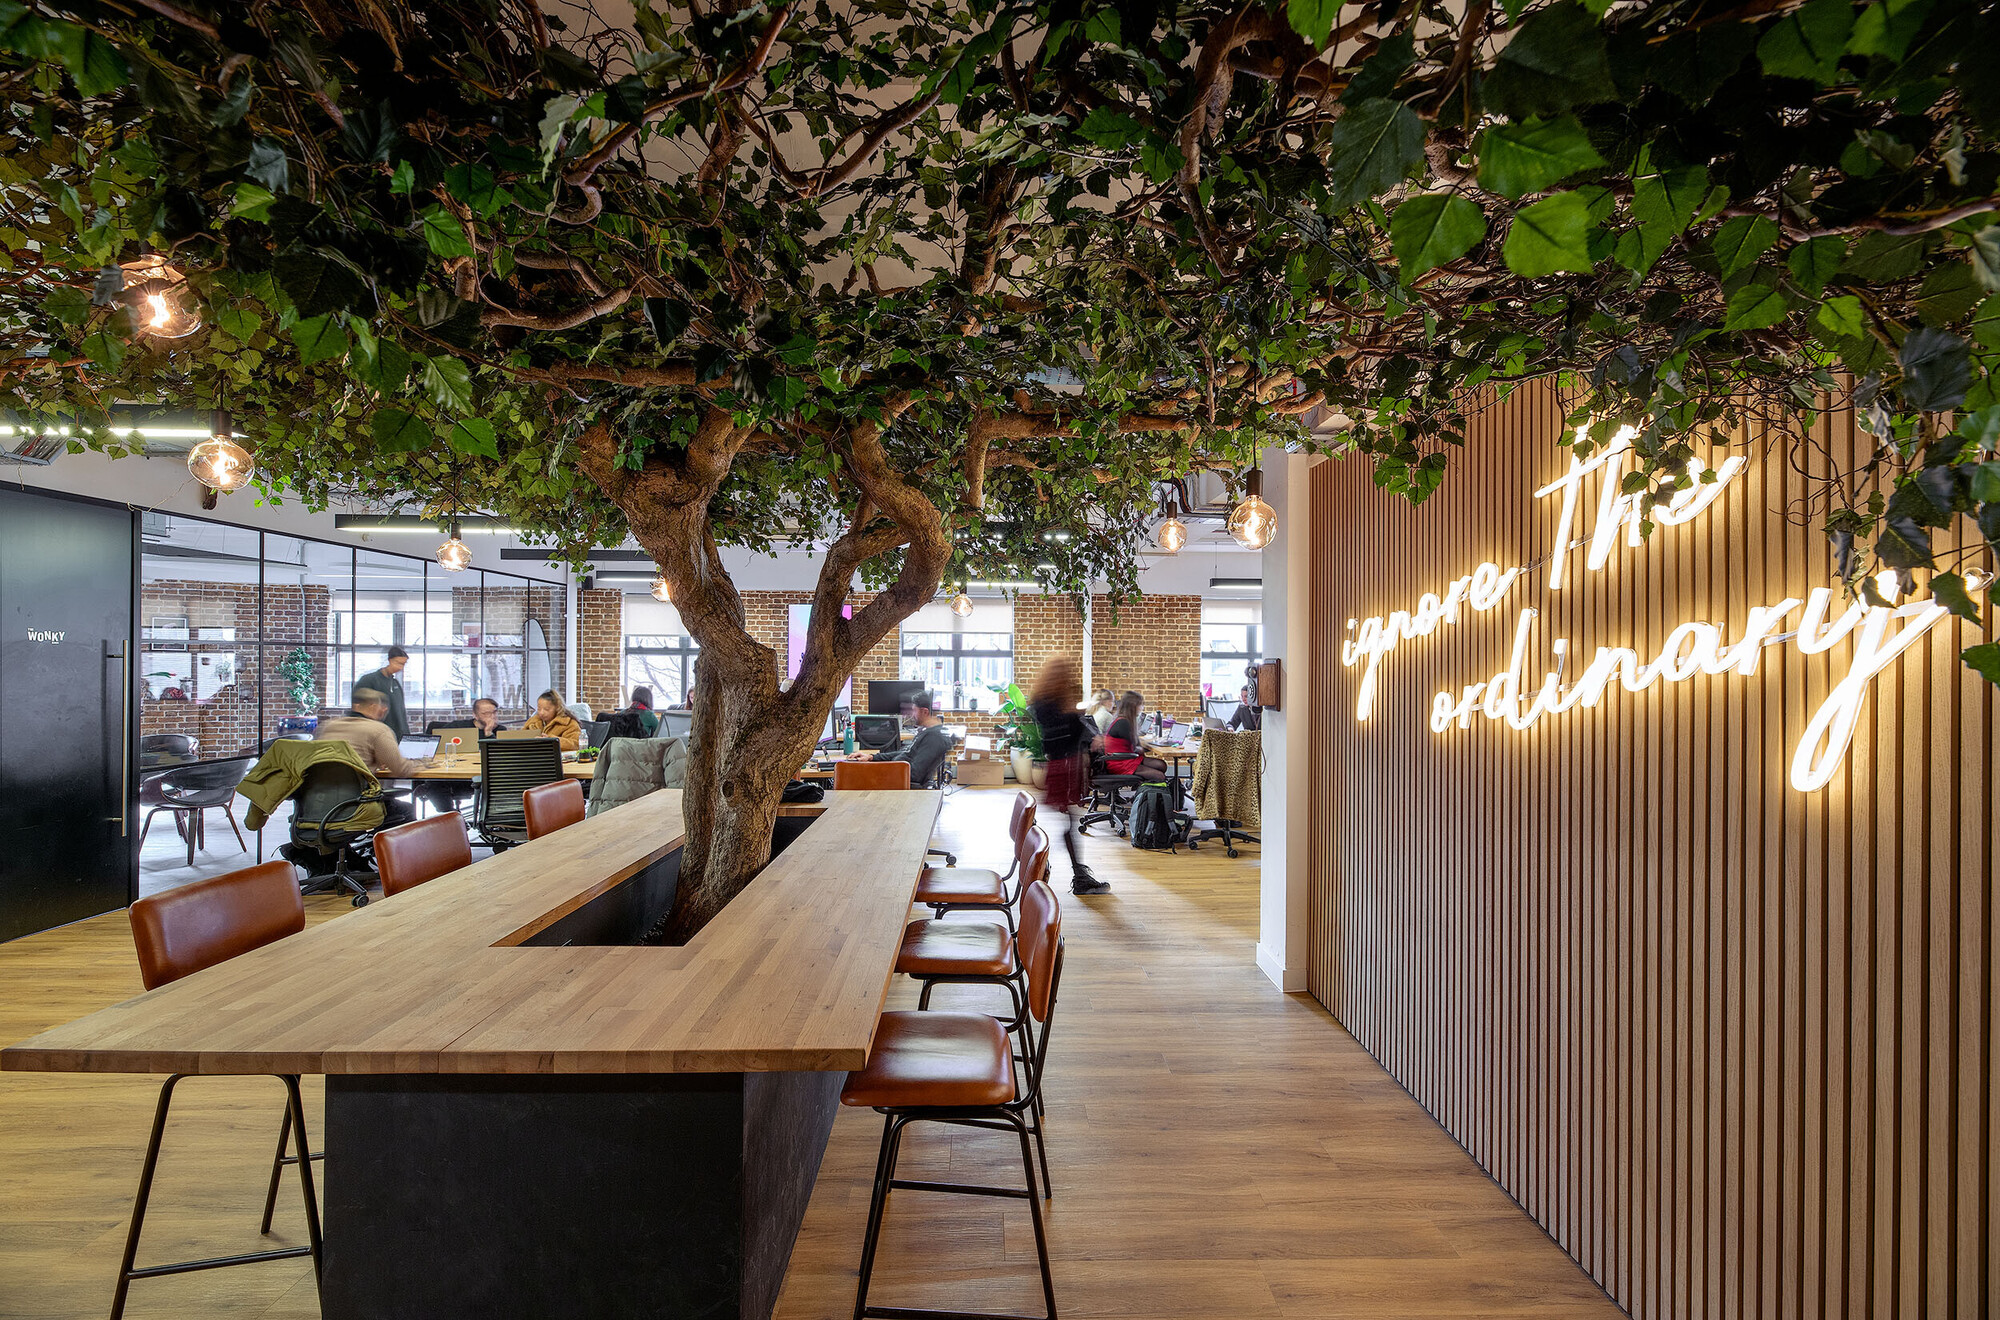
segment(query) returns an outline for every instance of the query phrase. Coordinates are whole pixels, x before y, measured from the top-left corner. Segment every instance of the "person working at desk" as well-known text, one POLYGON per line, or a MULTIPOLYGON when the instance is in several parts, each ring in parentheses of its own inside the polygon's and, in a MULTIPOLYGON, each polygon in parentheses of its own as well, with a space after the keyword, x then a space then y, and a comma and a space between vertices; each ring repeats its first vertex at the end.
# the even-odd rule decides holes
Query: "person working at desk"
POLYGON ((480 697, 473 702, 473 722, 479 739, 484 740, 492 738, 505 729, 505 725, 499 722, 497 701, 489 697, 480 697))
POLYGON ((1142 695, 1134 691, 1127 691, 1119 703, 1117 714, 1104 733, 1103 749, 1106 771, 1117 774, 1134 774, 1149 777, 1165 776, 1167 767, 1165 760, 1144 754, 1139 732, 1143 703, 1142 695))
POLYGON ((561 697, 552 689, 538 696, 536 713, 524 723, 523 730, 540 736, 557 738, 562 751, 577 751, 582 744, 582 730, 579 723, 566 707, 561 697))
POLYGON ((654 695, 649 685, 637 685, 632 689, 627 712, 636 715, 643 730, 643 737, 653 738, 659 729, 660 717, 654 710, 654 695))
POLYGON ((395 739, 409 737, 409 731, 404 692, 398 676, 407 666, 408 654, 401 646, 392 646, 387 649, 385 663, 378 670, 362 676, 353 687, 356 694, 365 689, 379 694, 385 702, 385 714, 381 717, 395 739))
POLYGON ((1261 711, 1251 704, 1249 687, 1245 686, 1240 690, 1238 706, 1228 723, 1228 729, 1258 731, 1261 726, 1261 711))
MULTIPOLYGON (((389 705, 385 695, 368 687, 357 687, 352 694, 352 709, 338 716, 320 721, 314 741, 345 741, 351 745, 361 760, 378 779, 406 778, 426 768, 431 763, 410 760, 402 756, 398 739, 391 731, 386 721, 389 705)), ((401 798, 391 797, 381 801, 385 811, 385 826, 399 824, 415 819, 415 809, 411 803, 401 798)))
POLYGON ((908 745, 895 752, 858 751, 845 758, 853 760, 903 761, 910 765, 912 787, 928 787, 933 785, 952 749, 953 738, 934 711, 935 697, 930 691, 922 691, 913 695, 903 708, 904 718, 917 726, 917 733, 908 745))

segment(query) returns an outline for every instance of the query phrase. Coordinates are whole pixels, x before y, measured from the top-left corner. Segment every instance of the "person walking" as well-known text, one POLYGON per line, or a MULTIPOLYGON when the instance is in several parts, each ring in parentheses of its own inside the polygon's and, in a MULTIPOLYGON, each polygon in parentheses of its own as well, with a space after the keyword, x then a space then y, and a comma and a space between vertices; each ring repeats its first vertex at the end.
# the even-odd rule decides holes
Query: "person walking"
POLYGON ((1029 701, 1030 713, 1040 730, 1047 771, 1044 804, 1064 816, 1063 840, 1071 863, 1073 892, 1078 895, 1108 894, 1112 886, 1096 877, 1083 860, 1078 820, 1089 797, 1091 776, 1089 758, 1093 735, 1081 715, 1082 693, 1078 662, 1070 656, 1057 656, 1045 663, 1037 676, 1029 701))
POLYGON ((397 740, 409 737, 409 731, 404 691, 398 676, 407 666, 408 652, 400 646, 392 645, 387 649, 385 662, 380 669, 362 676, 353 686, 356 693, 366 688, 382 696, 386 703, 386 712, 381 718, 397 740))

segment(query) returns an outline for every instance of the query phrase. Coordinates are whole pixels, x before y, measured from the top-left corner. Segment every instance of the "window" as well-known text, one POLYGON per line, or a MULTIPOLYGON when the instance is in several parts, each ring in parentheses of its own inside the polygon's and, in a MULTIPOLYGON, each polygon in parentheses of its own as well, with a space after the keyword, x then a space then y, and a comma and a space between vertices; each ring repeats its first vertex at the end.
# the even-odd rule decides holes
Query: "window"
POLYGON ((623 681, 626 695, 635 687, 643 685, 652 688, 655 710, 683 705, 694 678, 699 649, 673 608, 646 595, 627 594, 624 601, 624 636, 623 681))
POLYGON ((1013 610, 1011 600, 975 601, 972 614, 963 618, 953 613, 945 603, 928 604, 904 622, 901 637, 900 678, 926 683, 945 710, 995 710, 999 700, 990 689, 1013 682, 1013 610))
POLYGON ((1204 602, 1202 617, 1200 679, 1205 699, 1234 699, 1245 684, 1245 668, 1261 660, 1262 633, 1261 622, 1261 602, 1204 602))

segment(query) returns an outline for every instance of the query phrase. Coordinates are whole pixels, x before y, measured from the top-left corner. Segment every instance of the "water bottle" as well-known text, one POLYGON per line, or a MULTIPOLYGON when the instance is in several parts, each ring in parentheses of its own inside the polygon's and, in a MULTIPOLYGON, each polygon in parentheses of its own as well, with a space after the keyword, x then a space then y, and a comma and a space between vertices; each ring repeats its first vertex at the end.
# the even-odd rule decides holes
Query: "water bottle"
POLYGON ((843 733, 843 754, 852 755, 856 750, 856 742, 851 722, 843 733))

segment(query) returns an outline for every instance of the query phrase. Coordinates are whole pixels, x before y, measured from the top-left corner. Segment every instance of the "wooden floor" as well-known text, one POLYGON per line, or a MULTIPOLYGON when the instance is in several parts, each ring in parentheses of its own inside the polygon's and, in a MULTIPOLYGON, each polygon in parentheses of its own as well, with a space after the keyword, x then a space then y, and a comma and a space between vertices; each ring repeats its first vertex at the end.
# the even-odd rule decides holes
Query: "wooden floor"
MULTIPOLYGON (((1068 961, 1051 1062, 1048 1140, 1056 1193, 1047 1210, 1063 1315, 1141 1317, 1618 1316, 1616 1309, 1310 999, 1280 996, 1255 968, 1256 853, 1146 854, 1106 837, 1089 843, 1093 866, 1116 887, 1109 897, 1064 900, 1068 961)), ((0 1317, 88 1317, 105 1313, 157 1085, 156 1079, 0 1073, 0 1317)), ((140 1262, 267 1247, 254 1233, 282 1094, 273 1080, 194 1079, 182 1084, 140 1262)), ((872 1300, 882 1304, 1038 1310, 1032 1231, 1024 1204, 902 1191, 893 1197, 872 1300)), ((0 1039, 11 1041, 139 992, 127 925, 115 914, 0 946, 0 1039)), ((778 1311, 787 1320, 829 1320, 849 1314, 880 1119, 845 1111, 837 1123, 778 1311)), ((135 1283, 129 1317, 310 1317, 319 1313, 306 1265, 289 1262, 135 1283)), ((1018 1159, 1000 1135, 920 1129, 905 1140, 904 1170, 968 1181, 1018 1181, 1018 1159)), ((1008 792, 964 790, 947 804, 942 831, 968 864, 994 850, 977 842, 1003 833, 1008 792)), ((303 1241, 295 1181, 281 1191, 278 1243, 303 1241)), ((343 900, 308 899, 311 921, 350 912, 343 900)), ((319 1086, 307 1079, 309 1117, 317 1126, 319 1086)))

